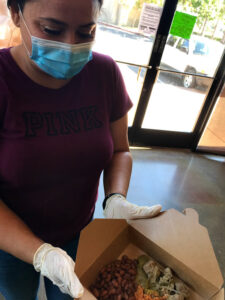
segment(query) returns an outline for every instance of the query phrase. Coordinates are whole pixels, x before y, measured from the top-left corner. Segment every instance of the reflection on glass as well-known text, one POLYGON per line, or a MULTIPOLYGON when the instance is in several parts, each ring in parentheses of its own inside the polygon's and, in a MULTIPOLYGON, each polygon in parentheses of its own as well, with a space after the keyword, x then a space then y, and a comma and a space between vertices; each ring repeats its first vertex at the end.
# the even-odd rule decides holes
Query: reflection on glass
POLYGON ((127 91, 133 103, 133 108, 129 111, 128 116, 128 125, 131 126, 133 122, 138 103, 141 91, 146 73, 146 68, 141 68, 124 64, 118 64, 119 67, 123 76, 127 91))
POLYGON ((147 38, 141 35, 135 33, 125 32, 121 29, 109 27, 108 25, 98 24, 96 35, 96 42, 94 46, 94 50, 98 52, 103 53, 112 57, 116 60, 138 64, 142 64, 146 65, 148 64, 153 42, 147 38))
MULTIPOLYGON (((210 6, 203 3, 205 1, 196 1, 194 6, 191 1, 178 0, 177 11, 193 15, 197 17, 197 20, 190 39, 185 39, 181 37, 170 35, 168 37, 166 46, 163 54, 161 63, 160 65, 162 69, 205 75, 212 77, 214 76, 218 65, 221 59, 225 46, 224 47, 225 40, 224 3, 218 0, 216 5, 210 6)), ((183 82, 184 87, 195 87, 197 83, 195 80, 187 80, 183 82)))
MULTIPOLYGON (((130 1, 109 0, 105 0, 102 8, 96 35, 96 43, 94 49, 95 51, 110 55, 116 60, 143 65, 147 65, 149 61, 150 56, 156 31, 157 27, 153 32, 150 33, 140 29, 141 16, 143 13, 144 6, 142 1, 128 0, 130 1)), ((157 5, 154 5, 158 8, 163 7, 164 0, 159 0, 157 5)), ((153 19, 151 12, 147 18, 147 22, 153 19)), ((160 18, 159 14, 158 18, 160 18)))
POLYGON ((160 72, 158 79, 154 87, 148 107, 145 116, 143 123, 142 128, 171 131, 184 132, 192 132, 193 130, 204 102, 207 91, 213 81, 208 78, 207 87, 195 89, 185 88, 183 87, 181 78, 175 76, 167 72, 160 72))
MULTIPOLYGON (((162 57, 161 65, 160 66, 165 69, 170 70, 189 73, 205 75, 213 77, 221 58, 225 46, 217 41, 212 41, 209 39, 204 37, 193 35, 189 40, 174 36, 170 35, 168 38, 166 47, 162 57)), ((195 80, 189 83, 184 81, 184 87, 194 87, 196 84, 195 80)))

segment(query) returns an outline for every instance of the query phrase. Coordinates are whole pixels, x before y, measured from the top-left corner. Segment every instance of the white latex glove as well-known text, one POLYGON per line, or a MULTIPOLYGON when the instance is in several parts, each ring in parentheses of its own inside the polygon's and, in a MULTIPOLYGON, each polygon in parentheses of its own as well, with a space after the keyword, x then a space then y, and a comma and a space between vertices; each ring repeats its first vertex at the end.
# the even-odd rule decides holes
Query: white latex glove
POLYGON ((84 290, 81 284, 74 271, 75 263, 69 255, 63 250, 59 248, 54 247, 50 244, 45 243, 39 247, 36 252, 33 258, 33 263, 35 270, 45 276, 53 282, 53 284, 57 285, 62 292, 69 295, 74 298, 79 298, 83 296, 84 290))
POLYGON ((124 196, 117 194, 113 195, 107 199, 105 208, 103 212, 103 213, 106 218, 123 219, 134 219, 151 218, 157 216, 160 212, 163 206, 159 205, 155 205, 150 207, 148 206, 139 206, 128 202, 124 196))

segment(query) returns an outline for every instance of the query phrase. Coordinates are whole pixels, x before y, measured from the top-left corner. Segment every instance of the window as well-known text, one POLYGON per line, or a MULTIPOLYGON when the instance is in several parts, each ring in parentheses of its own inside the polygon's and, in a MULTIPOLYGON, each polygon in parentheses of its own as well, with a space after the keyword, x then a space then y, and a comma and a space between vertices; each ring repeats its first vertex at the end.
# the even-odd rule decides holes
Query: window
POLYGON ((194 54, 207 55, 209 53, 209 49, 205 43, 201 42, 198 42, 197 40, 195 47, 193 54, 194 52, 194 54))
POLYGON ((170 35, 168 39, 167 44, 170 46, 174 46, 177 40, 177 37, 176 37, 172 35, 170 35))
POLYGON ((184 39, 180 39, 176 48, 182 51, 183 52, 187 53, 188 55, 189 51, 189 40, 184 39))

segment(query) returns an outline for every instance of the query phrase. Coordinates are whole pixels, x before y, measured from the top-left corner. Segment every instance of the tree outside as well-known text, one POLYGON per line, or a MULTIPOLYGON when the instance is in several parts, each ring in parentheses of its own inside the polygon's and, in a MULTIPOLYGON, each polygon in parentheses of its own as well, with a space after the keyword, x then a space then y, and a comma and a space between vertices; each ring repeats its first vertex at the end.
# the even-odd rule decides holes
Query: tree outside
MULTIPOLYGON (((197 21, 196 25, 194 29, 194 33, 200 35, 209 37, 209 38, 217 40, 225 44, 225 0, 179 0, 177 10, 179 11, 193 14, 197 16, 197 21)), ((113 1, 105 0, 105 9, 103 6, 103 11, 107 12, 107 8, 110 4, 110 16, 115 15, 114 19, 108 20, 110 23, 124 27, 131 30, 135 32, 137 31, 142 9, 144 3, 154 4, 162 8, 165 0, 115 0, 113 1), (113 13, 112 11, 112 2, 114 6, 113 13)), ((107 22, 107 18, 103 21, 107 22)))

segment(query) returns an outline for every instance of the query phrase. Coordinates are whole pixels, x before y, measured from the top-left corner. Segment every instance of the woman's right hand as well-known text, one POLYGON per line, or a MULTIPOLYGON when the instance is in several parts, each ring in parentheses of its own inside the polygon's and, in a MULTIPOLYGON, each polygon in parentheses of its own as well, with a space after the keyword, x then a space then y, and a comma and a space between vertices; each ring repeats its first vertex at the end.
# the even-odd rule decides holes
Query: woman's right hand
POLYGON ((35 270, 50 279, 53 283, 53 284, 57 285, 62 292, 69 295, 74 298, 79 298, 83 296, 84 291, 83 287, 80 282, 74 271, 75 263, 69 255, 65 251, 60 248, 54 247, 50 244, 45 243, 39 247, 36 252, 33 259, 33 263, 35 270))

